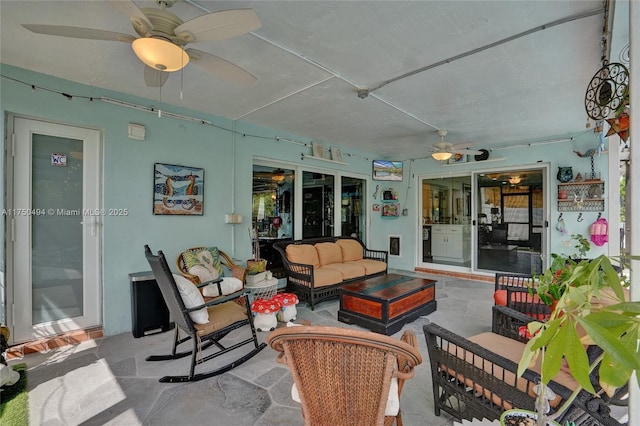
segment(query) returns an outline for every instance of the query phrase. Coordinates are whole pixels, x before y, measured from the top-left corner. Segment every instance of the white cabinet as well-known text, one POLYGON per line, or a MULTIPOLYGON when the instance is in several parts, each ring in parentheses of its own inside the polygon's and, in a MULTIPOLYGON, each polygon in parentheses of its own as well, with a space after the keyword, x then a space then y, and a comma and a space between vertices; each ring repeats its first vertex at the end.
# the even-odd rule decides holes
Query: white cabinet
POLYGON ((459 263, 463 263, 468 261, 470 257, 470 250, 471 234, 469 225, 438 225, 436 224, 432 226, 432 249, 433 259, 437 261, 442 261, 459 263))

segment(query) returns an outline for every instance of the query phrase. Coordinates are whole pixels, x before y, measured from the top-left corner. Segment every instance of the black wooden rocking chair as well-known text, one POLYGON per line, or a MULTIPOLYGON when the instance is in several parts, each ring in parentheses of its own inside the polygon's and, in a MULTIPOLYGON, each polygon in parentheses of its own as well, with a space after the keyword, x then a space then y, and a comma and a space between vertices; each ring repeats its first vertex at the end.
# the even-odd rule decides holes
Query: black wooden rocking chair
MULTIPOLYGON (((167 355, 153 355, 146 358, 147 361, 162 361, 182 358, 191 355, 191 363, 189 375, 161 377, 160 382, 170 382, 168 383, 196 381, 224 373, 247 361, 266 347, 266 343, 259 344, 253 322, 246 290, 242 290, 226 296, 214 298, 197 307, 187 308, 180 294, 178 287, 162 252, 158 251, 158 255, 153 255, 148 245, 145 245, 145 255, 150 265, 172 318, 176 324, 175 337, 171 354, 167 355), (250 343, 254 344, 254 349, 240 358, 230 363, 211 371, 195 374, 195 366, 250 343), (232 331, 248 325, 251 330, 251 337, 225 348, 219 341, 232 331), (188 313, 206 308, 209 314, 209 322, 205 324, 195 324, 188 313), (192 339, 192 347, 190 351, 177 352, 177 346, 192 339), (219 349, 214 353, 203 356, 203 351, 214 345, 219 349), (180 338, 180 330, 187 336, 180 338), (242 306, 238 301, 244 301, 242 306)), ((199 288, 212 282, 207 282, 198 285, 199 288)))

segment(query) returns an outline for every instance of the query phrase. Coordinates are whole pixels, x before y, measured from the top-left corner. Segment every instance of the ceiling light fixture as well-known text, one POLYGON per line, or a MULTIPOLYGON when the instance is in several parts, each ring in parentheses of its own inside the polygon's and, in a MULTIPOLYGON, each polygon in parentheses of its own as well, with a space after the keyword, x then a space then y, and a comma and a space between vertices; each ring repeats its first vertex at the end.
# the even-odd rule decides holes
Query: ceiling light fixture
POLYGON ((514 176, 509 179, 509 183, 516 185, 520 183, 521 181, 521 177, 519 176, 514 176))
POLYGON ((177 71, 185 67, 189 62, 189 55, 179 46, 164 39, 145 37, 137 39, 132 42, 132 47, 135 53, 141 61, 153 69, 166 72, 172 72, 177 71))
POLYGON ((277 182, 281 182, 285 180, 284 170, 280 169, 276 169, 273 173, 274 173, 271 178, 273 181, 277 182))
POLYGON ((445 161, 451 158, 452 157, 452 153, 448 152, 434 152, 431 154, 434 159, 440 161, 445 161))

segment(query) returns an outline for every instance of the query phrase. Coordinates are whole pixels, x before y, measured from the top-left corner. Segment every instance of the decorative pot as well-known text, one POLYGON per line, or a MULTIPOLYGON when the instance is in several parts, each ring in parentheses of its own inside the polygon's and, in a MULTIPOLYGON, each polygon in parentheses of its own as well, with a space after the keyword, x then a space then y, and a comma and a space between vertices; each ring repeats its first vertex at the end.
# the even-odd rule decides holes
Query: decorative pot
POLYGON ((249 274, 253 275, 261 272, 265 272, 266 271, 267 261, 266 259, 251 259, 247 260, 247 274, 249 274))
POLYGON ((561 199, 567 199, 568 197, 568 191, 566 190, 558 190, 558 198, 561 199))
MULTIPOLYGON (((504 411, 500 417, 500 424, 503 426, 536 426, 537 422, 537 413, 529 410, 517 409, 512 409, 510 410, 504 411)), ((548 420, 547 423, 548 426, 561 426, 560 424, 552 420, 548 420)))

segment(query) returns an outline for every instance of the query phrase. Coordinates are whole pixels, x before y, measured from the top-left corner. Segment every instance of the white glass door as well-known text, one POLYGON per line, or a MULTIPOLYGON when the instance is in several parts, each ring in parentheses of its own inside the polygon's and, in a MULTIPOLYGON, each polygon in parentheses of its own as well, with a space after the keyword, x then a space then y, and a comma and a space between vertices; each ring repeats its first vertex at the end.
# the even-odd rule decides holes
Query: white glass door
POLYGON ((19 118, 14 118, 15 137, 12 188, 13 200, 8 202, 12 232, 7 233, 13 289, 13 342, 17 343, 88 327, 99 325, 101 320, 100 287, 100 224, 103 219, 100 215, 100 131, 19 118))

